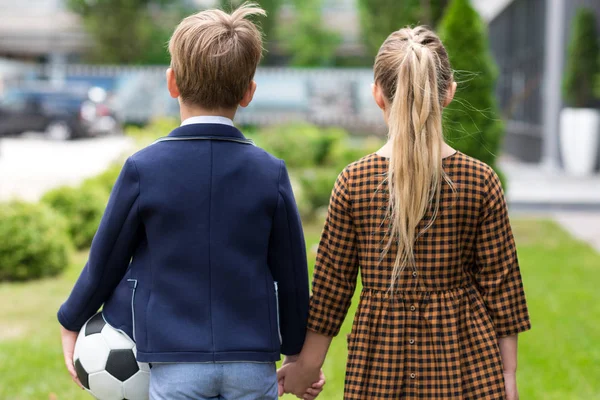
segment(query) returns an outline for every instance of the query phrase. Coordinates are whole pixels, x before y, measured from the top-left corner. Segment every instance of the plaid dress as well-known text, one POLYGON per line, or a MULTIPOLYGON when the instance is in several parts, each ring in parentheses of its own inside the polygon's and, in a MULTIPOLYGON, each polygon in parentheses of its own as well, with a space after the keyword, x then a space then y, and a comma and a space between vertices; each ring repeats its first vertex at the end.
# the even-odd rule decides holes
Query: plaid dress
MULTIPOLYGON (((381 252, 388 240, 386 236, 388 196, 384 181, 389 160, 373 153, 348 167, 339 176, 334 187, 316 261, 308 329, 327 336, 337 335, 348 310, 360 268, 363 287, 348 344, 348 355, 344 399, 505 399, 502 364, 497 339, 530 329, 530 322, 504 196, 498 177, 490 167, 460 152, 443 160, 443 166, 454 185, 455 192, 444 182, 438 216, 433 225, 417 239, 414 250, 416 266, 404 269, 392 294, 388 291, 397 248, 392 247, 380 263, 381 252)), ((420 231, 432 217, 430 210, 421 223, 420 231)))

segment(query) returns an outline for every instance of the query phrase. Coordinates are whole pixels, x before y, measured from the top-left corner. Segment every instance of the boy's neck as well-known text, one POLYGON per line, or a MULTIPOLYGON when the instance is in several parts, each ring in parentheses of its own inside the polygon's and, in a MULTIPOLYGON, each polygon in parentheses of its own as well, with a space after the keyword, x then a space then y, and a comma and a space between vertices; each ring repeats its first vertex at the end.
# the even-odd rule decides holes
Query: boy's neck
POLYGON ((235 116, 237 109, 221 109, 207 110, 200 107, 191 107, 180 103, 180 113, 181 121, 185 121, 187 119, 192 117, 203 116, 216 116, 225 117, 233 120, 235 116))

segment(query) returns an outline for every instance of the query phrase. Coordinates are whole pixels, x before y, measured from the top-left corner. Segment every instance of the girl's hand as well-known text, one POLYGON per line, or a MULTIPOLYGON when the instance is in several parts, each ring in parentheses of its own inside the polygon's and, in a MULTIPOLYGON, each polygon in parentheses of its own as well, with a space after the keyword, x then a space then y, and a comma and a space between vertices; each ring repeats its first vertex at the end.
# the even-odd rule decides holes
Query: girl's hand
POLYGON ((304 396, 304 400, 312 400, 316 399, 323 390, 323 388, 326 382, 326 378, 322 370, 320 370, 319 379, 319 381, 313 384, 311 388, 308 388, 304 396))
POLYGON ((67 369, 73 380, 79 387, 84 388, 77 376, 77 374, 75 370, 73 358, 75 345, 78 336, 78 332, 70 331, 61 326, 61 335, 63 351, 64 359, 67 369))
POLYGON ((321 370, 308 367, 303 364, 302 360, 286 364, 278 370, 278 380, 280 383, 280 396, 282 393, 281 386, 283 386, 283 392, 292 394, 301 399, 313 400, 321 391, 325 383, 324 375, 321 370))
POLYGON ((506 399, 509 400, 519 400, 519 397, 517 388, 516 377, 516 373, 506 373, 505 371, 504 375, 506 395, 506 399))

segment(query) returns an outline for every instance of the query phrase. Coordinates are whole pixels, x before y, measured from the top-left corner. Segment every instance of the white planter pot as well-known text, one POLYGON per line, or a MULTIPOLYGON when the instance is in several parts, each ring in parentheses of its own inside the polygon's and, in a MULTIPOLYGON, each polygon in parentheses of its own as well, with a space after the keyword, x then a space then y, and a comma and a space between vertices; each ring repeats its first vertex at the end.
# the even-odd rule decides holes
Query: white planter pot
POLYGON ((565 169, 569 174, 576 176, 587 176, 593 173, 596 165, 600 136, 600 111, 595 109, 573 108, 566 108, 562 110, 560 118, 560 141, 562 158, 565 169))

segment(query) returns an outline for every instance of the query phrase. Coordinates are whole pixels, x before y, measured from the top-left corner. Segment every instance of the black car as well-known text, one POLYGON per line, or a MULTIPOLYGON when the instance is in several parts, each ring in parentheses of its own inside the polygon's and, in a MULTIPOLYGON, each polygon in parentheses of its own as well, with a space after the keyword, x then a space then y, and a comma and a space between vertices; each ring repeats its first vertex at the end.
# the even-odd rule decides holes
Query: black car
POLYGON ((25 132, 44 132, 50 139, 65 140, 113 133, 118 130, 118 125, 112 111, 102 101, 93 101, 90 97, 90 91, 70 88, 57 89, 53 88, 35 87, 33 88, 16 88, 7 90, 0 99, 0 136, 15 135, 25 132))

